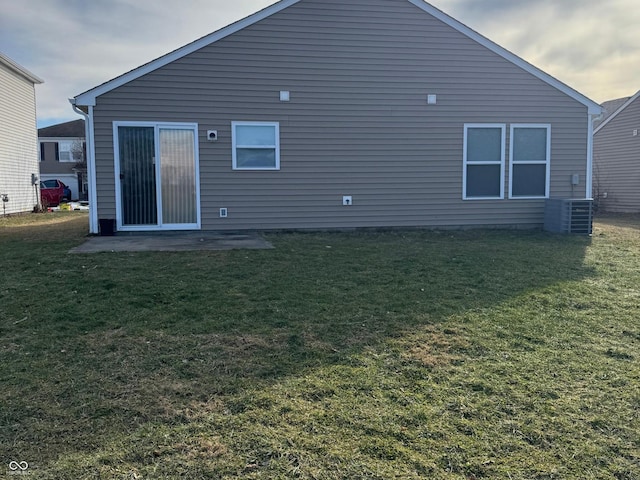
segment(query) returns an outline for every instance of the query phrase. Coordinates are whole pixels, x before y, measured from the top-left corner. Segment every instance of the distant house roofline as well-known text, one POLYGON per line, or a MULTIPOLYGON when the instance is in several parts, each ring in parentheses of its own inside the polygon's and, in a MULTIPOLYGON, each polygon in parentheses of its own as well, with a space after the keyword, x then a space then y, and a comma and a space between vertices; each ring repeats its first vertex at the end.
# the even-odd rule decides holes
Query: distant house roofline
POLYGON ((82 119, 78 119, 45 127, 38 129, 38 138, 85 138, 85 121, 82 119))
POLYGON ((603 121, 594 131, 594 135, 600 131, 604 127, 615 118, 631 104, 640 97, 640 90, 636 94, 631 97, 625 102, 616 110, 603 121))
POLYGON ((5 55, 0 52, 0 62, 13 71, 24 77, 26 79, 34 84, 40 84, 44 83, 44 81, 31 72, 14 61, 5 55))
MULTIPOLYGON (((256 23, 297 3, 302 0, 281 0, 281 1, 184 46, 94 88, 78 95, 73 99, 72 104, 79 106, 95 106, 97 97, 181 58, 256 23)), ((442 11, 421 0, 407 0, 407 1, 497 54, 587 107, 589 114, 602 114, 602 107, 577 91, 485 37, 442 11)))

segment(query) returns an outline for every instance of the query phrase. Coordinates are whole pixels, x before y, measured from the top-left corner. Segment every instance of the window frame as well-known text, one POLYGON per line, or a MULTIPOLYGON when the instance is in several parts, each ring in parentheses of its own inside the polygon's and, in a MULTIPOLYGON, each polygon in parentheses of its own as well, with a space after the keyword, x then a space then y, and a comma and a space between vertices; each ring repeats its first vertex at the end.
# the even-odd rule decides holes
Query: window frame
POLYGON ((509 160, 509 199, 518 200, 545 199, 549 198, 550 193, 551 163, 551 124, 543 124, 528 123, 524 124, 510 124, 510 131, 509 160), (544 161, 536 160, 524 160, 514 161, 515 129, 546 129, 546 158, 544 161), (545 165, 546 169, 545 176, 545 191, 544 195, 538 195, 534 196, 528 195, 513 195, 513 170, 516 165, 545 165))
POLYGON ((73 147, 74 141, 70 140, 58 140, 58 162, 63 163, 77 163, 77 161, 73 159, 73 147), (62 153, 68 153, 68 159, 63 159, 62 153))
POLYGON ((280 170, 280 135, 279 122, 233 121, 232 122, 232 169, 240 171, 276 171, 280 170), (275 144, 263 145, 243 145, 237 143, 237 136, 236 129, 240 126, 274 127, 275 133, 275 144), (265 167, 246 167, 238 166, 237 161, 237 148, 245 148, 269 150, 275 150, 275 164, 273 167, 269 166, 265 167))
POLYGON ((464 123, 463 153, 463 173, 462 200, 503 200, 505 197, 505 188, 506 132, 506 124, 502 123, 464 123), (468 131, 475 128, 493 128, 501 130, 501 138, 500 161, 468 161, 468 131), (500 165, 500 192, 499 196, 467 196, 467 171, 469 165, 500 165))

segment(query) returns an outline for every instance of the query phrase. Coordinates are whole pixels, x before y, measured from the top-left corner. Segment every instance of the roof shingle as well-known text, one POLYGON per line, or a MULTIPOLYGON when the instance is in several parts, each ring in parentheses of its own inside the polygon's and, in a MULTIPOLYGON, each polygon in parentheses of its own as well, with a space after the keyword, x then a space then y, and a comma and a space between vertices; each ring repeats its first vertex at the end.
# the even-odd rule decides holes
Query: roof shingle
POLYGON ((70 138, 85 137, 85 121, 81 119, 76 120, 38 129, 38 137, 51 137, 56 138, 60 137, 63 138, 68 137, 70 138))

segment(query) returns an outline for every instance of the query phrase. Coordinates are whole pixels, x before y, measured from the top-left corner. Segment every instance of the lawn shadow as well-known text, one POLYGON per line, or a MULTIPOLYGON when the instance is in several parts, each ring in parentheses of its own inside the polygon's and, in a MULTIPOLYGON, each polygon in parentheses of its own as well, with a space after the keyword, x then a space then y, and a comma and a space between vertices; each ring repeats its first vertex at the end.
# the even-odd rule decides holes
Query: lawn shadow
MULTIPOLYGON (((7 368, 14 368, 6 417, 25 446, 43 436, 51 436, 51 461, 59 452, 94 447, 95 443, 149 422, 189 423, 195 409, 225 409, 234 412, 247 407, 233 398, 319 367, 348 364, 361 352, 468 311, 491 308, 519 295, 566 282, 578 282, 594 273, 584 262, 590 238, 553 235, 530 231, 419 231, 376 233, 291 233, 267 235, 275 250, 256 251, 104 254, 64 258, 65 281, 74 286, 47 298, 11 297, 16 310, 32 309, 25 322, 2 328, 14 356, 7 368), (53 435, 60 425, 67 425, 73 439, 53 435)), ((48 271, 35 265, 29 273, 44 283, 48 271)), ((16 441, 9 429, 7 441, 16 441)))
POLYGON ((126 383, 149 378, 172 378, 180 382, 197 382, 196 395, 229 394, 258 383, 268 384, 311 367, 346 361, 361 349, 378 345, 419 327, 444 321, 450 316, 497 305, 514 296, 561 282, 579 281, 592 273, 583 261, 589 238, 560 236, 534 232, 498 231, 470 231, 466 232, 422 232, 347 234, 281 234, 268 236, 277 248, 271 251, 239 251, 227 253, 143 254, 115 255, 84 259, 80 293, 55 320, 51 337, 76 337, 85 352, 94 352, 99 370, 118 371, 117 364, 124 361, 132 367, 126 383))

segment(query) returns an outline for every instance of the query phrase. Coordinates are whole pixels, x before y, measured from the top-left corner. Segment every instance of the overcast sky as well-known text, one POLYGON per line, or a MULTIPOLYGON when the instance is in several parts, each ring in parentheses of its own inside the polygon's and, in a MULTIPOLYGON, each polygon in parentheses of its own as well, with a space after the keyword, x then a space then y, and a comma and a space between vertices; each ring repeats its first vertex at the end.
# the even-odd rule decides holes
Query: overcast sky
MULTIPOLYGON (((101 0, 0 0, 0 51, 46 81, 37 87, 37 113, 39 127, 78 118, 72 111, 67 99, 74 96, 272 4, 272 0, 101 0)), ((431 0, 431 4, 599 103, 603 101, 635 94, 640 88, 640 9, 636 0, 431 0)))

